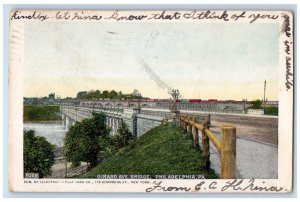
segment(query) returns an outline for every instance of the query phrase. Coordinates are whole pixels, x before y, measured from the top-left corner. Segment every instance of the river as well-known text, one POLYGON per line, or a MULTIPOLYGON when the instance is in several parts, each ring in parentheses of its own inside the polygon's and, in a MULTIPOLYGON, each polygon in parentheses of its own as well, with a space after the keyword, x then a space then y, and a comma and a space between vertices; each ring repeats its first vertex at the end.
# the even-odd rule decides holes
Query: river
POLYGON ((24 130, 31 130, 29 129, 35 130, 35 133, 37 136, 41 136, 46 138, 46 140, 52 144, 53 144, 60 147, 63 146, 63 139, 67 131, 65 126, 63 126, 61 122, 53 122, 45 123, 37 122, 33 122, 31 123, 24 123, 24 130))

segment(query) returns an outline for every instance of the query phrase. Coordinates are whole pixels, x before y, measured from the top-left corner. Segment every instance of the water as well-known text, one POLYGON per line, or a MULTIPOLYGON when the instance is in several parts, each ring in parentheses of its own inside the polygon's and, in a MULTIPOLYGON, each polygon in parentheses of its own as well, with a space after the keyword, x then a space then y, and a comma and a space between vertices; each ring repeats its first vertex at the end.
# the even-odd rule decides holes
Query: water
POLYGON ((50 142, 50 143, 60 147, 63 146, 63 139, 67 131, 66 132, 66 127, 62 125, 63 124, 58 122, 56 123, 24 123, 24 129, 27 130, 35 130, 35 134, 38 136, 45 137, 48 142, 50 142))

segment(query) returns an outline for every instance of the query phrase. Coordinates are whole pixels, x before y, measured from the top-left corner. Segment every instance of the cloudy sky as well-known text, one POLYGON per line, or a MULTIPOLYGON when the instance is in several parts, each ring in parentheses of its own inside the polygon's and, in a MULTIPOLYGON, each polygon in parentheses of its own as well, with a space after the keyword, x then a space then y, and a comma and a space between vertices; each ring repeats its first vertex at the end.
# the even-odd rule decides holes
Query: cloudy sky
POLYGON ((25 51, 24 96, 47 96, 51 91, 63 97, 70 96, 75 97, 78 91, 97 89, 104 90, 115 90, 130 93, 135 89, 141 90, 142 95, 153 98, 169 98, 167 90, 160 87, 143 65, 144 62, 164 83, 173 88, 179 89, 184 98, 221 99, 234 99, 239 100, 245 98, 251 100, 263 97, 263 82, 267 79, 267 99, 277 101, 279 52, 278 43, 279 29, 278 24, 211 24, 166 22, 162 23, 137 22, 133 23, 119 22, 112 23, 96 22, 83 23, 79 22, 68 23, 64 22, 58 23, 28 22, 25 26, 25 51))

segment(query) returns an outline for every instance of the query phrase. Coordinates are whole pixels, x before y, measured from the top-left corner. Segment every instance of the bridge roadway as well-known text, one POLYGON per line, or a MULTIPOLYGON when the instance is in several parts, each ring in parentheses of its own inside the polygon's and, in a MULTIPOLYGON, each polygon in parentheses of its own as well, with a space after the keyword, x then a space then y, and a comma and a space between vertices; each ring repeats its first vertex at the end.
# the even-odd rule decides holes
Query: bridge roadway
MULTIPOLYGON (((248 113, 254 113, 250 111, 252 110, 247 111, 248 107, 252 106, 250 102, 234 101, 222 101, 214 102, 203 101, 199 102, 178 102, 177 105, 178 109, 182 110, 186 110, 205 111, 210 111, 230 113, 241 113, 239 114, 248 113)), ((140 100, 142 101, 134 100, 98 100, 94 101, 88 100, 80 100, 80 106, 85 106, 90 107, 94 106, 111 108, 138 107, 139 104, 142 108, 165 109, 169 110, 172 105, 172 101, 146 101, 140 100)))
MULTIPOLYGON (((277 144, 272 144, 265 141, 261 141, 255 137, 249 137, 239 132, 248 132, 244 130, 239 131, 240 126, 236 124, 237 130, 237 176, 244 179, 251 178, 268 179, 277 178, 278 172, 278 149, 277 144)), ((167 117, 171 118, 173 114, 163 109, 143 108, 137 112, 133 109, 127 108, 129 109, 99 109, 92 109, 88 107, 77 107, 77 111, 73 106, 62 106, 61 110, 65 117, 73 117, 73 120, 77 119, 78 122, 84 118, 92 116, 92 111, 105 113, 108 118, 108 125, 113 128, 113 136, 116 132, 117 128, 121 121, 127 120, 127 124, 132 127, 130 129, 133 133, 139 131, 138 137, 143 134, 140 134, 160 124, 163 117, 167 117), (149 125, 146 128, 142 125, 149 125), (135 121, 136 128, 133 127, 135 121), (140 130, 136 130, 139 126, 140 130), (128 120, 130 120, 129 125, 128 120)), ((272 117, 260 115, 229 114, 225 114, 227 118, 238 116, 251 119, 252 121, 256 119, 263 120, 270 120, 277 125, 278 123, 278 117, 272 117)), ((210 155, 211 167, 219 174, 220 159, 219 155, 213 144, 210 144, 211 156, 210 155)), ((217 138, 220 138, 219 128, 214 127, 214 116, 223 115, 220 113, 211 113, 211 123, 213 127, 210 129, 213 131, 217 138)), ((208 113, 196 111, 180 111, 185 114, 195 114, 202 115, 208 113)), ((277 137, 277 132, 273 135, 277 137)), ((255 126, 254 122, 254 125, 248 126, 251 127, 255 126)), ((262 127, 260 123, 258 127, 262 127)), ((268 130, 267 126, 264 130, 268 130)), ((201 136, 199 136, 200 140, 201 136)))

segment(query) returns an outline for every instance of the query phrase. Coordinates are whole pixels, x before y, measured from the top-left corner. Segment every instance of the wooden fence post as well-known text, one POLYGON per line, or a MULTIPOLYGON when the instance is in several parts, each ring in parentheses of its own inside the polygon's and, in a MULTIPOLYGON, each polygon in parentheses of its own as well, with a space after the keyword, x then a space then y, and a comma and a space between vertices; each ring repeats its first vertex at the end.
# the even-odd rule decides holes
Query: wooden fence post
POLYGON ((222 126, 221 131, 221 170, 220 174, 221 179, 235 179, 236 177, 236 128, 233 126, 222 126))
POLYGON ((210 168, 210 150, 209 139, 205 132, 205 129, 209 129, 209 126, 207 121, 205 122, 204 122, 203 126, 203 130, 201 130, 202 136, 202 155, 204 158, 205 162, 205 166, 206 170, 209 170, 210 168))
POLYGON ((184 128, 183 123, 182 116, 179 117, 180 123, 180 127, 183 128, 184 128))
POLYGON ((182 127, 182 122, 180 114, 179 116, 179 127, 183 128, 182 127))
MULTIPOLYGON (((194 146, 195 148, 198 144, 198 130, 194 124, 193 128, 193 132, 194 146)), ((193 119, 193 120, 196 125, 197 122, 195 118, 194 116, 193 119)))
MULTIPOLYGON (((188 121, 188 127, 187 132, 191 134, 192 132, 192 123, 191 125, 188 121)), ((187 120, 190 121, 192 120, 192 117, 188 117, 187 120)))
POLYGON ((184 131, 187 131, 187 123, 186 122, 187 116, 182 117, 184 118, 184 131))

